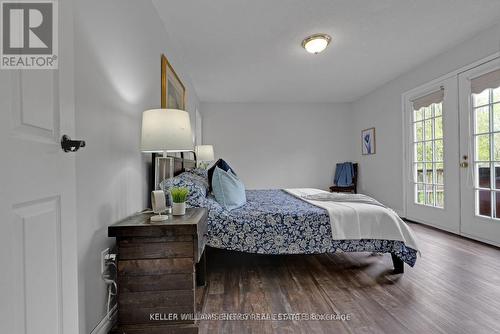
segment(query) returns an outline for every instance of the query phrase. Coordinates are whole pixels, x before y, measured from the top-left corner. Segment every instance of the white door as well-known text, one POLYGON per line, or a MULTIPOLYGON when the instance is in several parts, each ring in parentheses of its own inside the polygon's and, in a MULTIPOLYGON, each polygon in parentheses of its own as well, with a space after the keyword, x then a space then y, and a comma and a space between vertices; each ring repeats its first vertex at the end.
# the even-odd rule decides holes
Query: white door
POLYGON ((406 177, 406 217, 411 220, 434 226, 455 233, 459 233, 460 219, 459 215, 460 209, 458 158, 459 151, 458 132, 459 127, 456 82, 456 75, 452 77, 420 87, 409 92, 404 95, 405 107, 406 159, 407 168, 406 177))
POLYGON ((70 334, 78 332, 77 253, 75 211, 75 154, 63 153, 59 142, 62 134, 74 135, 73 58, 73 24, 71 2, 67 0, 59 0, 59 70, 0 70, 0 254, 0 333, 11 334, 70 334))
POLYGON ((460 118, 461 166, 461 231, 463 235, 494 244, 500 245, 500 60, 496 59, 459 75, 460 118))

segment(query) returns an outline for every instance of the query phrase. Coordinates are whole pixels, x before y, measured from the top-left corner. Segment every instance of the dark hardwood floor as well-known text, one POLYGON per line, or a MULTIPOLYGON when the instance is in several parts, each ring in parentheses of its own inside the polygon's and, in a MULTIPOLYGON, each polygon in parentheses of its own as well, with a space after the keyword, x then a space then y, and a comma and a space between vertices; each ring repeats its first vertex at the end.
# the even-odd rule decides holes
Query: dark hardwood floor
POLYGON ((405 265, 405 275, 391 275, 392 263, 389 255, 358 254, 263 256, 208 249, 208 282, 199 301, 203 313, 327 313, 350 314, 350 320, 346 321, 222 321, 200 320, 200 333, 414 333, 500 333, 500 249, 415 224, 410 224, 417 235, 422 254, 413 269, 405 265))

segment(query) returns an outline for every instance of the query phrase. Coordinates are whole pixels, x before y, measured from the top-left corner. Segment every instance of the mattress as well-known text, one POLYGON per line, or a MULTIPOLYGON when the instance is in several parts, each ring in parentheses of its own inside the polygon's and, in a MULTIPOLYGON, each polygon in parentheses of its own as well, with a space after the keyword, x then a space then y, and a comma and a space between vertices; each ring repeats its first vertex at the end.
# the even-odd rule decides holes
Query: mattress
POLYGON ((282 190, 275 189, 271 190, 246 190, 247 202, 243 207, 228 211, 220 206, 211 194, 197 203, 197 206, 207 207, 209 211, 208 218, 208 237, 207 244, 212 247, 261 254, 307 254, 349 252, 369 252, 392 253, 409 265, 414 267, 417 256, 417 251, 406 246, 403 241, 374 239, 334 240, 332 234, 329 213, 324 209, 309 203, 282 190))

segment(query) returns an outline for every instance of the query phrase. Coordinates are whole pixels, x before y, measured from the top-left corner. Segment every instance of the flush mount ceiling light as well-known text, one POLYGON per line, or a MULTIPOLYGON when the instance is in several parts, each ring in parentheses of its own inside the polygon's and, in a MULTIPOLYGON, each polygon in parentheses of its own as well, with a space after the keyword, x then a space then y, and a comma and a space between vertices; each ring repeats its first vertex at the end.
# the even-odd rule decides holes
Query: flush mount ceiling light
POLYGON ((331 40, 331 36, 330 36, 326 34, 315 34, 305 38, 302 42, 302 47, 308 52, 313 54, 317 54, 325 50, 326 48, 329 44, 331 40))

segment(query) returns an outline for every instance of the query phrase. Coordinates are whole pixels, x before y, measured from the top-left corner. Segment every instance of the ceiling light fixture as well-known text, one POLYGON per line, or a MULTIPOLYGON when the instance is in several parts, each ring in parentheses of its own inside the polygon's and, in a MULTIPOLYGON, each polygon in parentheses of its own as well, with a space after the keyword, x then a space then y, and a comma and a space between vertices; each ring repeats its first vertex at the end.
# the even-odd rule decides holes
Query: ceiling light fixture
POLYGON ((326 48, 329 44, 331 40, 331 36, 330 36, 326 34, 319 33, 321 34, 315 34, 310 36, 306 38, 302 41, 302 47, 308 52, 313 54, 317 54, 325 50, 326 48))

